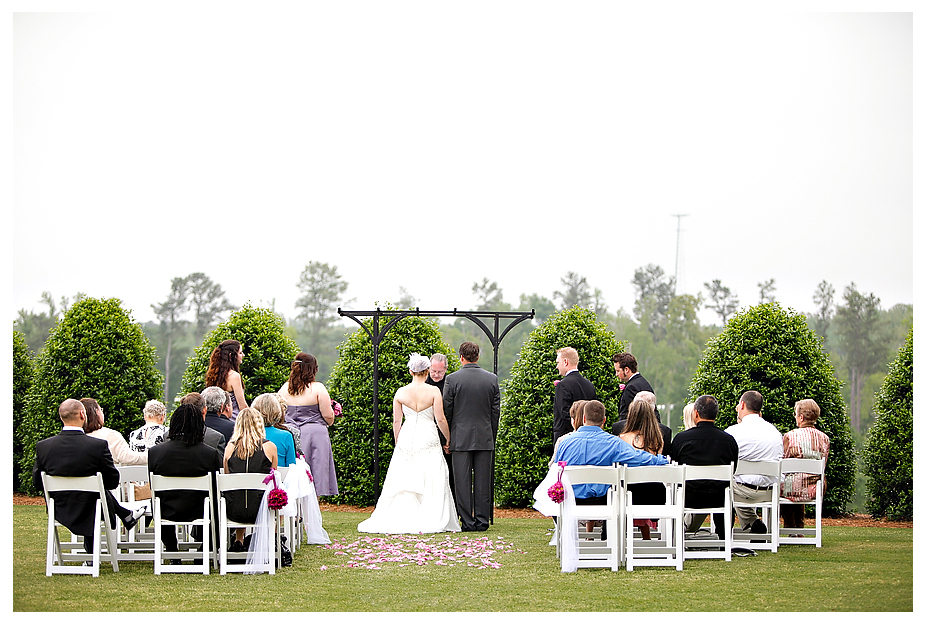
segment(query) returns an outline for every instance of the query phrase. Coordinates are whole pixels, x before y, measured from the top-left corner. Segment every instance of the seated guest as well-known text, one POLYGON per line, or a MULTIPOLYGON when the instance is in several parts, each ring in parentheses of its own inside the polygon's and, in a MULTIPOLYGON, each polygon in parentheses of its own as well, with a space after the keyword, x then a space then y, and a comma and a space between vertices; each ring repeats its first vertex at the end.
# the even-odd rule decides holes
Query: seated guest
POLYGON ((167 429, 164 425, 166 414, 166 407, 158 400, 149 400, 144 407, 143 414, 145 423, 142 427, 131 432, 128 441, 131 450, 137 452, 144 452, 156 445, 161 443, 166 439, 167 429))
MULTIPOLYGON (((205 404, 206 410, 205 420, 206 426, 222 434, 225 438, 226 442, 230 440, 233 432, 234 424, 230 418, 231 414, 231 397, 228 392, 217 386, 212 386, 204 389, 201 395, 205 404)), ((222 450, 224 453, 224 446, 222 450)))
MULTIPOLYGON (((640 397, 650 392, 639 392, 637 399, 633 401, 629 407, 628 417, 623 427, 623 431, 619 437, 636 449, 643 450, 655 455, 659 454, 665 447, 662 433, 653 408, 648 400, 640 397)), ((633 494, 633 503, 645 505, 664 505, 666 495, 664 484, 659 482, 634 484, 628 488, 633 494)), ((634 523, 639 529, 644 540, 651 540, 650 528, 657 528, 653 521, 642 519, 634 519, 634 523)))
MULTIPOLYGON (((278 459, 276 446, 265 438, 265 432, 262 415, 256 410, 250 407, 242 409, 238 414, 232 438, 226 446, 223 464, 226 473, 255 473, 268 474, 272 469, 276 469, 278 459)), ((256 521, 264 491, 260 490, 237 490, 226 493, 227 510, 229 518, 237 522, 252 523, 256 521)), ((236 540, 230 550, 237 552, 244 551, 244 529, 239 527, 236 531, 236 540)))
MULTIPOLYGON (((830 445, 829 437, 816 427, 820 414, 820 408, 813 399, 804 399, 795 403, 795 417, 797 428, 786 433, 782 439, 783 458, 825 459, 825 465, 828 458, 830 445)), ((782 497, 799 500, 812 500, 816 498, 816 484, 820 476, 803 473, 789 473, 782 478, 780 493, 782 497)), ((804 505, 781 503, 780 510, 785 528, 804 528, 804 505)), ((826 491, 826 476, 822 486, 826 491)))
MULTIPOLYGON (((148 467, 152 474, 169 476, 196 477, 216 472, 222 467, 222 457, 216 449, 203 443, 206 426, 201 416, 192 405, 182 404, 172 413, 168 434, 168 439, 148 452, 148 467)), ((193 490, 174 490, 158 493, 161 503, 162 517, 174 521, 189 521, 202 517, 204 493, 193 490)), ((174 525, 167 525, 162 528, 162 541, 167 551, 176 551, 178 547, 174 525)))
POLYGON ((147 465, 147 453, 133 451, 121 433, 104 426, 104 413, 98 402, 91 398, 83 398, 80 402, 84 405, 86 416, 84 430, 86 434, 107 442, 116 465, 147 465))
MULTIPOLYGON (((41 473, 52 476, 75 477, 94 476, 97 472, 101 473, 110 515, 109 526, 116 528, 116 515, 122 519, 127 529, 133 528, 144 513, 144 507, 134 513, 118 504, 111 491, 118 487, 120 475, 114 464, 109 445, 102 438, 93 438, 85 434, 83 427, 86 421, 86 410, 84 404, 74 399, 66 399, 59 407, 59 414, 63 427, 59 434, 42 440, 36 444, 36 455, 33 473, 33 483, 36 488, 43 489, 41 473)), ((82 536, 86 553, 93 553, 94 536, 97 532, 97 522, 94 518, 98 496, 92 493, 63 491, 54 493, 56 520, 75 534, 82 536)))
MULTIPOLYGON (((632 401, 641 400, 648 403, 653 411, 658 427, 661 432, 663 440, 663 448, 658 453, 668 455, 670 445, 672 438, 672 433, 669 427, 660 422, 659 415, 656 405, 656 400, 655 395, 652 391, 642 390, 636 394, 632 401)), ((613 426, 613 433, 620 436, 624 432, 627 419, 621 419, 613 426)))
MULTIPOLYGON (((605 407, 599 400, 586 401, 583 411, 583 425, 571 436, 562 440, 556 456, 556 462, 565 461, 569 465, 586 465, 609 466, 618 463, 630 466, 655 465, 664 465, 669 462, 665 457, 636 449, 619 437, 605 432, 602 427, 605 423, 605 407)), ((577 504, 604 504, 607 491, 609 487, 603 484, 582 484, 573 486, 577 504)))
MULTIPOLYGON (((734 437, 717 427, 714 422, 718 412, 718 402, 712 395, 702 395, 696 401, 693 409, 694 427, 676 434, 670 449, 670 458, 679 465, 705 466, 734 464, 735 471, 739 448, 734 437)), ((705 480, 686 481, 685 498, 685 508, 711 508, 724 506, 724 490, 729 484, 721 481, 705 480)), ((707 516, 703 514, 687 515, 686 530, 690 532, 697 531, 707 516)), ((723 539, 727 531, 723 523, 723 515, 715 513, 714 520, 719 537, 723 539)))
MULTIPOLYGON (((223 455, 225 447, 227 441, 225 436, 220 432, 207 426, 204 437, 204 443, 217 449, 223 455)), ((181 404, 188 404, 193 406, 205 422, 207 412, 205 400, 201 394, 193 392, 184 396, 181 400, 181 404)))
POLYGON ((289 431, 280 428, 284 420, 284 414, 279 402, 274 394, 262 394, 253 400, 251 406, 261 414, 265 430, 265 438, 276 445, 278 460, 278 467, 287 467, 296 463, 295 452, 295 441, 289 431))
POLYGON ((687 430, 695 426, 694 419, 694 403, 688 403, 683 410, 683 414, 684 430, 687 430))
MULTIPOLYGON (((737 423, 728 427, 725 431, 734 437, 737 442, 739 450, 738 459, 746 461, 779 461, 782 457, 782 436, 776 427, 761 417, 763 396, 758 392, 752 390, 743 393, 736 408, 737 414, 737 423)), ((774 484, 774 479, 761 475, 734 475, 733 496, 737 502, 758 503, 771 501, 771 490, 774 484)), ((767 532, 766 526, 756 513, 756 507, 738 507, 734 508, 743 531, 762 534, 767 532)))
POLYGON ((555 462, 558 446, 563 439, 573 434, 579 427, 583 425, 583 408, 587 401, 585 400, 577 400, 570 406, 569 413, 573 431, 569 433, 560 436, 554 446, 554 452, 548 465, 553 465, 555 462))

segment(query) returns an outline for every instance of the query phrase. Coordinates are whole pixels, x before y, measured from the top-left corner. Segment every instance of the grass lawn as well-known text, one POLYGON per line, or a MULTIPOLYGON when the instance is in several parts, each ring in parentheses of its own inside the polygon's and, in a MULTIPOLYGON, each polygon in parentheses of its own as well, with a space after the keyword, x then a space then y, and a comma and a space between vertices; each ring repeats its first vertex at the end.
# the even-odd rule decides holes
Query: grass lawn
POLYGON ((447 538, 458 550, 441 549, 444 557, 421 564, 406 561, 377 563, 378 569, 348 566, 363 549, 375 550, 380 537, 357 533, 356 526, 367 513, 324 512, 324 525, 334 544, 330 547, 304 545, 295 553, 293 566, 269 575, 167 574, 155 577, 150 562, 123 562, 117 574, 104 562, 100 577, 66 575, 44 576, 46 513, 43 505, 14 505, 13 510, 13 611, 66 611, 223 611, 364 612, 377 611, 454 612, 658 611, 679 612, 826 611, 913 612, 913 529, 825 527, 824 546, 783 546, 776 555, 761 551, 757 557, 734 557, 733 561, 713 560, 687 561, 682 572, 666 568, 641 568, 633 572, 585 569, 569 574, 560 573, 554 547, 548 547, 550 520, 497 518, 490 530, 481 534, 446 534, 419 537, 436 547, 447 538), (452 558, 473 547, 485 552, 454 562, 452 558))

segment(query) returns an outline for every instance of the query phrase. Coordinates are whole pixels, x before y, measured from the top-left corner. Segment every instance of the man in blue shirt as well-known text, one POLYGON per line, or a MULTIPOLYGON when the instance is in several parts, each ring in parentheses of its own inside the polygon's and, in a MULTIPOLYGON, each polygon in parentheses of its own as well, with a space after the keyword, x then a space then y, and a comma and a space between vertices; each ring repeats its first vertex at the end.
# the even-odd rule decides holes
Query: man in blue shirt
MULTIPOLYGON (((669 459, 662 455, 653 455, 645 451, 636 449, 617 436, 605 432, 602 427, 605 423, 605 407, 599 400, 587 401, 584 407, 583 424, 577 431, 560 441, 555 462, 566 461, 568 465, 585 465, 610 466, 617 463, 629 466, 656 465, 666 465, 669 459)), ((609 486, 605 484, 580 484, 573 487, 577 504, 604 504, 609 486)))

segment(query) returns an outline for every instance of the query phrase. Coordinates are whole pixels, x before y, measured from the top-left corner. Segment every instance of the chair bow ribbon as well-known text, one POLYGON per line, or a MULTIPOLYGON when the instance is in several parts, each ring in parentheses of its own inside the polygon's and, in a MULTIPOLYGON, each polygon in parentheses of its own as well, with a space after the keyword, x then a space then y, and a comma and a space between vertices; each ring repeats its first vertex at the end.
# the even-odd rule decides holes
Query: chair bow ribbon
POLYGON ((274 484, 274 488, 271 489, 268 495, 268 509, 278 510, 284 507, 288 502, 288 497, 286 491, 280 488, 277 483, 276 472, 273 469, 262 481, 266 486, 272 480, 274 484))

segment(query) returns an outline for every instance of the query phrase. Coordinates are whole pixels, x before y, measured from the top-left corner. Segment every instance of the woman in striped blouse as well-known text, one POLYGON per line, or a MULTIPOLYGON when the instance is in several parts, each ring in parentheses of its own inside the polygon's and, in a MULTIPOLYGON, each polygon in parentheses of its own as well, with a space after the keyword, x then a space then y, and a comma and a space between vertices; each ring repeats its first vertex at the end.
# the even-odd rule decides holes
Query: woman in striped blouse
MULTIPOLYGON (((795 417, 797 428, 786 433, 783 437, 783 458, 824 459, 826 464, 830 446, 829 437, 817 428, 816 424, 820 416, 820 408, 813 399, 804 399, 795 403, 795 417)), ((784 476, 781 485, 780 496, 788 498, 802 500, 813 500, 816 496, 816 483, 820 476, 804 473, 791 473, 784 476)), ((785 528, 804 528, 804 505, 784 504, 779 505, 785 528)), ((826 491, 826 476, 823 482, 823 487, 826 491)))

